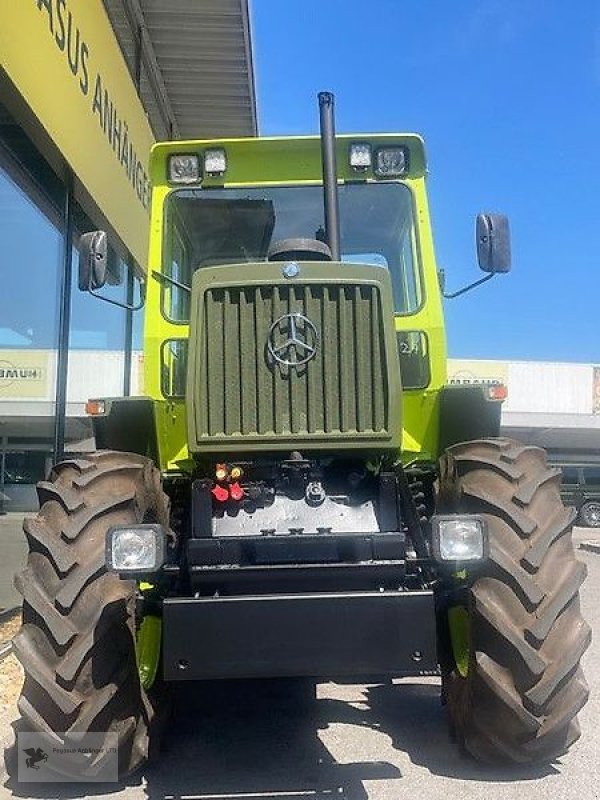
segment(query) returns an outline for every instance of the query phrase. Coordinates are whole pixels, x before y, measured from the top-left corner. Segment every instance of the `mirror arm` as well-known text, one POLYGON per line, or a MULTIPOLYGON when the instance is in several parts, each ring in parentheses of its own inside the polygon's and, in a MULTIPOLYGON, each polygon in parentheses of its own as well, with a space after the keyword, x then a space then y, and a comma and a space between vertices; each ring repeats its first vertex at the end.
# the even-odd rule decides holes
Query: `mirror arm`
POLYGON ((140 297, 139 302, 135 304, 125 303, 104 296, 92 288, 91 283, 88 289, 89 293, 95 297, 103 301, 129 311, 136 311, 141 309, 145 305, 146 297, 146 285, 145 281, 140 281, 140 297))
POLYGON ((483 278, 466 286, 459 290, 453 293, 447 293, 443 291, 442 292, 444 299, 453 299, 479 286, 495 277, 496 273, 490 273, 483 278))
POLYGON ((169 283, 183 290, 191 293, 191 287, 176 280, 166 275, 155 270, 152 270, 151 275, 156 279, 160 281, 169 283))

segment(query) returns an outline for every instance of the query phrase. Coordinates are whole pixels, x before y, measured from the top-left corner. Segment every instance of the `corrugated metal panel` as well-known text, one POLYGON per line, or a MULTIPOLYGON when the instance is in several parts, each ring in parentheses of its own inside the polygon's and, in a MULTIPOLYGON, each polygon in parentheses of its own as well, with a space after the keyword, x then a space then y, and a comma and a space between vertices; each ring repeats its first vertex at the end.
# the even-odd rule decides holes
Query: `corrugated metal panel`
POLYGON ((171 122, 178 138, 201 138, 257 135, 256 108, 248 0, 110 0, 103 0, 134 82, 138 71, 137 62, 139 29, 143 27, 152 52, 142 51, 140 95, 158 139, 169 138, 171 122))

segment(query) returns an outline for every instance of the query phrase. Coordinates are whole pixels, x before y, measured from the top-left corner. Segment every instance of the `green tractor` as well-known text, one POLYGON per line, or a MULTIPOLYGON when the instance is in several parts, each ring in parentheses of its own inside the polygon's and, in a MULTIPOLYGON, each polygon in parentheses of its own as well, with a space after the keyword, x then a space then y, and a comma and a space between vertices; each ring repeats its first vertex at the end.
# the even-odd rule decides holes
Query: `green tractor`
MULTIPOLYGON (((129 774, 149 757, 159 702, 172 682, 224 679, 282 678, 387 681, 397 677, 441 674, 441 695, 459 743, 478 760, 503 764, 552 762, 580 735, 576 716, 588 697, 580 660, 590 641, 590 629, 580 614, 579 589, 587 571, 575 556, 571 535, 574 513, 560 502, 559 471, 548 466, 543 450, 499 437, 501 395, 495 387, 447 386, 442 279, 436 268, 425 188, 426 165, 423 141, 414 134, 335 136, 332 94, 319 94, 321 136, 170 142, 156 145, 151 154, 152 203, 148 273, 141 285, 145 300, 145 396, 89 401, 98 451, 56 464, 49 480, 38 486, 41 509, 24 527, 30 549, 27 566, 16 582, 23 595, 23 626, 14 644, 27 676, 19 703, 23 729, 55 736, 61 743, 91 731, 117 737, 120 775, 129 774)), ((508 222, 501 214, 481 214, 477 220, 477 252, 486 280, 510 268, 508 222)), ((81 238, 79 288, 98 295, 106 280, 107 238, 102 231, 81 238)), ((83 774, 100 768, 91 755, 83 774)))

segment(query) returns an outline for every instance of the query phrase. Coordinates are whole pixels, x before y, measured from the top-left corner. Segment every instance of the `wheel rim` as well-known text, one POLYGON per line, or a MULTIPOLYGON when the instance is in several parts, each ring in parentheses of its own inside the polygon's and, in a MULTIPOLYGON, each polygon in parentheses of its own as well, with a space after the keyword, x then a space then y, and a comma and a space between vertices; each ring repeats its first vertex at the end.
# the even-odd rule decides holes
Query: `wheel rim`
POLYGON ((583 515, 587 522, 592 526, 596 527, 600 526, 600 503, 589 503, 585 505, 583 515))
POLYGON ((162 621, 160 617, 148 615, 142 620, 136 636, 136 652, 138 672, 142 686, 147 690, 151 688, 155 681, 158 670, 162 629, 162 621))
POLYGON ((462 606, 451 607, 448 611, 448 621, 452 651, 457 670, 460 676, 464 678, 468 677, 471 648, 471 635, 470 616, 468 610, 462 606))

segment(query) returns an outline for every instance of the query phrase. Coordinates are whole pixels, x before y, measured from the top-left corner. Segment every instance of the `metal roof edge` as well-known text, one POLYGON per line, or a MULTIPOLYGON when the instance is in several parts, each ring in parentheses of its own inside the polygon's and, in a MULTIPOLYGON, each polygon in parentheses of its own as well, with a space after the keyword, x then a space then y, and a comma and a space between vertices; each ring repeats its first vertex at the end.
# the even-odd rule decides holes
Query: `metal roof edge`
POLYGON ((240 0, 244 31, 244 38, 247 66, 249 95, 250 95, 252 119, 253 135, 258 137, 258 115, 256 89, 256 78, 254 65, 252 20, 251 9, 251 0, 240 0))

